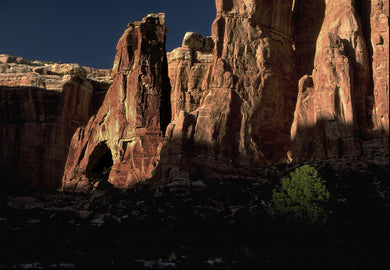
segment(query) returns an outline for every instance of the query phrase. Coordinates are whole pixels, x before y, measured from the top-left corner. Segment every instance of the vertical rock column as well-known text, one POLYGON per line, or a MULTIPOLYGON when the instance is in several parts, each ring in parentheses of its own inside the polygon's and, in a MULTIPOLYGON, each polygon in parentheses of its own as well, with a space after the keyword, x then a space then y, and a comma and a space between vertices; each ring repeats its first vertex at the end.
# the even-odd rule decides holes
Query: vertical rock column
POLYGON ((369 91, 369 69, 368 54, 361 25, 355 9, 355 4, 353 0, 327 0, 324 20, 316 44, 316 52, 312 76, 305 76, 300 79, 299 90, 294 120, 291 130, 293 145, 293 159, 298 160, 324 158, 332 158, 360 154, 362 149, 360 140, 369 128, 370 124, 369 114, 367 105, 370 99, 369 91))
POLYGON ((125 188, 135 182, 144 180, 152 176, 153 171, 159 160, 159 155, 165 129, 170 121, 171 114, 170 103, 170 89, 165 48, 166 30, 164 13, 150 14, 141 21, 130 24, 118 42, 117 51, 113 68, 113 83, 106 95, 105 99, 96 116, 91 118, 87 126, 77 130, 72 139, 63 179, 63 189, 68 190, 82 190, 89 189, 98 182, 107 180, 118 188, 125 188))
POLYGON ((204 79, 205 86, 199 108, 189 113, 184 112, 178 115, 168 128, 166 140, 161 155, 161 172, 163 180, 186 179, 196 177, 211 178, 214 174, 210 171, 222 172, 224 168, 231 171, 236 167, 252 167, 283 161, 287 158, 286 154, 290 147, 290 139, 289 132, 293 118, 296 96, 294 77, 294 64, 292 30, 292 1, 236 0, 216 0, 217 16, 212 26, 212 36, 214 43, 213 59, 208 75, 204 79))
POLYGON ((293 118, 293 114, 296 98, 293 47, 293 31, 292 11, 293 1, 267 1, 263 0, 251 1, 227 1, 216 0, 217 17, 212 26, 212 32, 215 40, 214 63, 209 84, 210 91, 199 112, 195 141, 201 143, 205 141, 210 142, 216 156, 220 159, 230 159, 236 164, 242 166, 254 166, 285 161, 287 152, 290 148, 289 132, 293 118), (209 125, 212 118, 213 124, 209 125))
POLYGON ((172 120, 176 119, 181 111, 189 112, 193 111, 199 107, 203 94, 205 91, 205 82, 209 73, 210 65, 213 59, 212 51, 214 46, 212 37, 205 38, 200 34, 193 32, 187 32, 183 40, 182 47, 177 48, 167 54, 169 70, 169 76, 172 88, 171 94, 172 114, 172 120))
POLYGON ((373 113, 374 130, 378 132, 381 137, 389 137, 389 0, 373 0, 371 3, 371 43, 373 50, 372 63, 374 91, 374 101, 375 103, 373 113))

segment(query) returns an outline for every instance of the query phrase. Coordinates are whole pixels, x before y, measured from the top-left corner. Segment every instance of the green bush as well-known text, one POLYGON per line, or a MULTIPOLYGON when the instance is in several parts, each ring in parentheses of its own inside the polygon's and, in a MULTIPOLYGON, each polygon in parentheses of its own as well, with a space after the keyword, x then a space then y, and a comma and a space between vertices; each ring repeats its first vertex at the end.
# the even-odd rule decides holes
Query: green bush
POLYGON ((288 224, 319 224, 323 225, 326 224, 330 212, 329 207, 330 194, 326 187, 326 183, 321 178, 315 168, 308 165, 305 165, 298 168, 293 172, 290 173, 290 177, 283 179, 281 192, 273 191, 273 198, 271 206, 269 208, 269 212, 272 217, 288 224))

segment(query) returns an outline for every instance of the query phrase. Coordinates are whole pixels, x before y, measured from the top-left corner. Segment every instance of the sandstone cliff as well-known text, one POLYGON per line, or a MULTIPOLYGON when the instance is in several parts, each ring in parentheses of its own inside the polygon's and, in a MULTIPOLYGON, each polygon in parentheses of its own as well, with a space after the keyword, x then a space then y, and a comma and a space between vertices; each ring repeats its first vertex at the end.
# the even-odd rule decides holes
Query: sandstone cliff
POLYGON ((369 24, 371 29, 370 36, 371 40, 372 66, 372 83, 374 99, 373 104, 370 108, 372 108, 373 130, 378 131, 382 137, 388 138, 389 132, 389 0, 378 0, 370 2, 371 11, 369 24))
POLYGON ((28 188, 39 190, 54 190, 60 186, 68 151, 70 140, 77 127, 86 123, 93 113, 100 106, 102 98, 111 82, 110 71, 82 67, 76 64, 64 64, 35 61, 30 61, 20 58, 2 54, 0 58, 0 174, 3 182, 11 188, 21 190, 28 188))
POLYGON ((212 37, 205 38, 201 35, 193 32, 189 32, 184 36, 182 47, 178 48, 167 54, 169 71, 168 74, 172 86, 171 95, 172 120, 176 119, 181 111, 191 112, 199 107, 202 96, 205 91, 208 74, 213 57, 212 53, 214 45, 212 37))
MULTIPOLYGON (((96 118, 92 118, 88 126, 79 130, 74 136, 64 178, 64 188, 81 190, 90 187, 96 179, 105 178, 118 187, 126 187, 134 182, 152 178, 153 183, 188 180, 250 176, 258 168, 288 161, 300 161, 372 154, 388 154, 388 1, 360 1, 346 0, 308 1, 216 0, 217 16, 212 26, 212 36, 207 38, 191 31, 185 35, 182 46, 168 53, 168 73, 172 90, 170 96, 164 71, 165 65, 162 49, 140 51, 136 45, 141 34, 130 27, 118 43, 118 51, 114 67, 115 81, 96 118), (133 73, 137 75, 140 71, 154 83, 158 98, 152 100, 148 106, 141 97, 149 91, 150 82, 141 85, 135 80, 129 81, 133 73), (138 59, 159 57, 162 72, 156 75, 154 70, 145 70, 138 59), (160 135, 169 121, 169 116, 173 120, 167 127, 164 140, 160 135), (147 125, 151 113, 153 125, 147 125), (169 94, 172 116, 169 111, 169 94), (109 170, 96 172, 104 167, 109 170), (129 102, 129 96, 135 103, 129 102)), ((154 42, 155 35, 144 35, 142 43, 154 42)), ((135 25, 145 25, 145 21, 135 25)))
POLYGON ((290 144, 289 131, 292 121, 296 97, 294 67, 292 14, 292 1, 278 1, 273 4, 265 1, 216 1, 217 17, 212 26, 212 37, 215 43, 212 63, 204 83, 204 90, 199 108, 191 112, 182 111, 168 127, 158 170, 153 180, 158 181, 186 180, 196 178, 218 178, 225 174, 236 174, 235 167, 252 168, 286 160, 290 144))
POLYGON ((165 45, 166 33, 165 16, 162 12, 158 14, 150 14, 141 21, 130 24, 118 42, 113 71, 113 83, 107 93, 103 103, 96 115, 91 118, 86 126, 78 129, 74 135, 71 142, 63 180, 63 187, 67 190, 89 190, 95 182, 105 183, 110 182, 115 186, 122 188, 151 177, 154 167, 159 163, 159 155, 165 129, 171 118, 170 90, 165 45))
POLYGON ((322 26, 317 39, 313 69, 312 73, 302 77, 299 82, 299 90, 294 121, 291 131, 293 159, 297 161, 312 159, 337 158, 344 156, 378 154, 388 153, 388 102, 389 98, 388 85, 389 78, 388 67, 388 23, 389 1, 365 1, 357 2, 349 0, 340 1, 328 0, 326 4, 322 26), (371 6, 371 18, 367 21, 365 13, 371 6))
POLYGON ((388 155, 389 145, 389 46, 389 0, 274 0, 216 0, 217 14, 212 27, 212 37, 205 37, 190 31, 185 36, 181 47, 165 54, 165 19, 163 14, 150 14, 143 21, 130 24, 118 43, 116 56, 112 73, 114 81, 106 96, 107 72, 78 66, 31 62, 0 54, 2 87, 1 98, 1 134, 3 141, 1 147, 2 170, 8 179, 21 179, 28 185, 37 187, 54 186, 62 163, 68 151, 70 136, 77 127, 72 139, 63 179, 63 188, 70 190, 87 190, 107 181, 120 188, 151 178, 154 183, 184 180, 234 178, 253 175, 257 169, 285 162, 296 162, 362 155, 388 155), (24 176, 20 169, 24 165, 30 172, 24 176))

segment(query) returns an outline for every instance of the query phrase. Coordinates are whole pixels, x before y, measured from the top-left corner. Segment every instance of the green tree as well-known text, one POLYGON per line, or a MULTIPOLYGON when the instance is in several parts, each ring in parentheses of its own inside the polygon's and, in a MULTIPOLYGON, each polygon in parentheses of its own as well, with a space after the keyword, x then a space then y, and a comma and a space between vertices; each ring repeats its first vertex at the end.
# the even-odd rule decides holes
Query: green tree
POLYGON ((282 180, 282 191, 280 192, 273 190, 273 201, 269 209, 270 216, 284 222, 288 222, 288 224, 325 224, 330 213, 329 206, 330 194, 326 187, 325 181, 321 179, 316 169, 308 165, 305 165, 298 168, 294 172, 290 172, 290 176, 282 180))

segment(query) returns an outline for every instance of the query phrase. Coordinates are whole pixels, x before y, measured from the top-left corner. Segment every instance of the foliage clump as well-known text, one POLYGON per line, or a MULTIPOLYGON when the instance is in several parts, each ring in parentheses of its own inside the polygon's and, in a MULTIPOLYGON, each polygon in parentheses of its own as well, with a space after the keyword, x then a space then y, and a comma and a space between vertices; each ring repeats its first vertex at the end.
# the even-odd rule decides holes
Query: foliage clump
POLYGON ((290 173, 290 177, 284 178, 282 182, 282 188, 281 193, 273 189, 273 203, 269 208, 269 212, 272 217, 288 224, 307 224, 312 225, 316 224, 322 225, 326 224, 330 212, 329 207, 330 194, 326 187, 326 183, 319 175, 316 169, 308 165, 304 165, 290 173))

